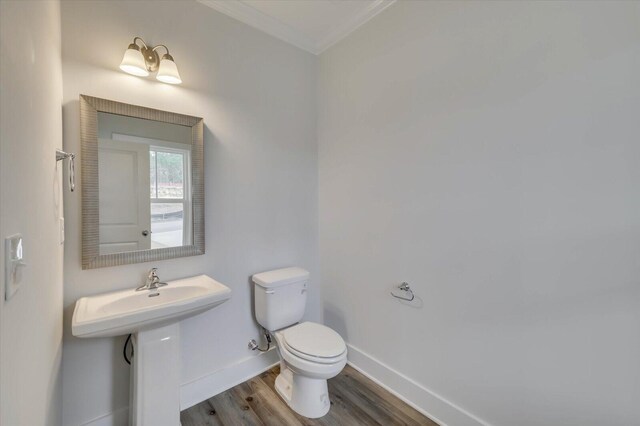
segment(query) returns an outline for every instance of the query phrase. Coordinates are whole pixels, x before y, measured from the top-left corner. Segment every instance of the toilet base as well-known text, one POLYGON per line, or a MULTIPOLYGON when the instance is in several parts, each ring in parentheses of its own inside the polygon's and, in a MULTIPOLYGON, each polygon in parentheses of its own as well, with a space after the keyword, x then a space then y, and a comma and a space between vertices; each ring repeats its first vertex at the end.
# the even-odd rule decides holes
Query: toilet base
POLYGON ((317 418, 322 417, 328 413, 330 406, 327 383, 327 379, 316 379, 299 375, 294 372, 281 363, 281 372, 277 377, 275 383, 275 389, 284 401, 297 413, 308 418, 317 418))

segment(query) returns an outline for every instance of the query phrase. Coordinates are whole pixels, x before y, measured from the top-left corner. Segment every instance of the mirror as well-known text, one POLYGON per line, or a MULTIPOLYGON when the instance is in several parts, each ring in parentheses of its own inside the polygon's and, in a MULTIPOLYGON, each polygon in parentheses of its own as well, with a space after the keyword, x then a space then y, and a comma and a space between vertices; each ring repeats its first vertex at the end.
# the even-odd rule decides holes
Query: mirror
POLYGON ((184 115, 157 110, 81 95, 81 108, 83 223, 83 269, 164 259, 204 253, 204 215, 202 119, 184 115))
POLYGON ((185 126, 118 115, 98 111, 99 229, 99 255, 131 251, 191 245, 190 186, 191 129, 185 126))

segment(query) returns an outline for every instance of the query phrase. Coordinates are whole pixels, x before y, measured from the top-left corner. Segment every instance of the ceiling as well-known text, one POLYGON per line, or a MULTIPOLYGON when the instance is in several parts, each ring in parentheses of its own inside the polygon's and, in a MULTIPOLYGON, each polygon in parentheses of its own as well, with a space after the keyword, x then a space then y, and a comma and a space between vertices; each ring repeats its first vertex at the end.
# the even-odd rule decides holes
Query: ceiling
POLYGON ((339 41, 379 13, 394 3, 397 0, 197 0, 201 3, 278 38, 314 54, 320 53, 339 41))

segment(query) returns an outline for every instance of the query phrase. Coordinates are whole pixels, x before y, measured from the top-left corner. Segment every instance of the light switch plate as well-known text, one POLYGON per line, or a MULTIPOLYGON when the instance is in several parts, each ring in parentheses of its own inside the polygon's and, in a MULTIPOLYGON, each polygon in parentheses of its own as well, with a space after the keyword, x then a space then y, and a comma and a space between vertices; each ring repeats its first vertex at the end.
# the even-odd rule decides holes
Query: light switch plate
POLYGON ((22 269, 26 264, 23 257, 23 240, 21 234, 15 234, 5 239, 5 300, 9 300, 18 290, 20 285, 22 269))
POLYGON ((63 245, 65 240, 65 222, 64 217, 60 217, 59 220, 59 241, 60 245, 63 245))

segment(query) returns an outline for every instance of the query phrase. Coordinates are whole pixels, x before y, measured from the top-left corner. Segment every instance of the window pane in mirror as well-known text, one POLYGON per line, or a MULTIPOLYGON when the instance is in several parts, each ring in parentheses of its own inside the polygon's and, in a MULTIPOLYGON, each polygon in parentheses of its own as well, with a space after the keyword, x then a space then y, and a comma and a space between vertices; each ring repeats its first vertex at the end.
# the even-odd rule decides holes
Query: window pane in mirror
POLYGON ((151 203, 151 249, 181 246, 183 245, 184 207, 182 203, 151 203))
POLYGON ((157 198, 162 199, 182 199, 184 195, 183 185, 184 179, 184 154, 156 151, 156 161, 157 167, 156 171, 157 181, 157 198))
POLYGON ((150 151, 150 198, 157 198, 157 194, 156 189, 157 191, 156 180, 156 151, 150 151))

